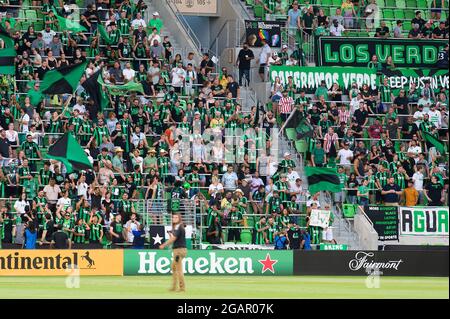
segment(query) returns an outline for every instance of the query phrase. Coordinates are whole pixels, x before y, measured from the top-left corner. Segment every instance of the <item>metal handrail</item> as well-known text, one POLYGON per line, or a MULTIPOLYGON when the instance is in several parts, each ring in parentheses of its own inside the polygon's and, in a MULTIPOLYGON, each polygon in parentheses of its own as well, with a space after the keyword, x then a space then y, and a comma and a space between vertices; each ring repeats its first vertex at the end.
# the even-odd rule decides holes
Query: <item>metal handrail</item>
POLYGON ((167 6, 172 12, 178 20, 180 24, 186 33, 191 39, 198 52, 202 52, 202 46, 200 41, 186 20, 184 16, 175 5, 173 5, 172 1, 168 0, 165 0, 167 6))

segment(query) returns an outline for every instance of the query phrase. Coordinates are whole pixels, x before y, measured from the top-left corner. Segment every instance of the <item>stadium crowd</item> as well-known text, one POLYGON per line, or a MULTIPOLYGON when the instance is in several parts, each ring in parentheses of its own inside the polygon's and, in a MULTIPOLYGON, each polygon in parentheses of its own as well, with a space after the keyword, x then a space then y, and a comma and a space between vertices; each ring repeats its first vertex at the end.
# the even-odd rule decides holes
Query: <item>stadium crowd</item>
MULTIPOLYGON (((136 243, 144 234, 143 216, 147 213, 140 204, 143 200, 168 201, 174 210, 179 200, 194 200, 204 213, 197 226, 202 226, 202 236, 212 244, 240 240, 242 229, 253 228, 252 243, 284 247, 309 249, 314 244, 335 242, 331 227, 324 230, 308 225, 308 216, 314 208, 332 208, 319 202, 319 194, 309 194, 297 172, 296 155, 288 152, 279 160, 273 149, 274 140, 270 130, 283 124, 294 109, 314 127, 314 136, 307 139, 306 164, 314 166, 337 166, 345 191, 335 195, 335 203, 403 205, 446 205, 448 156, 424 140, 423 131, 448 142, 448 90, 411 87, 395 96, 386 83, 377 90, 353 87, 348 93, 335 86, 329 90, 324 83, 313 96, 307 96, 292 83, 283 87, 274 84, 271 103, 244 112, 240 97, 240 83, 226 68, 218 68, 209 55, 176 54, 168 36, 163 36, 164 18, 155 11, 147 22, 144 18, 145 4, 141 1, 87 1, 79 22, 88 31, 74 32, 60 29, 56 15, 70 17, 74 3, 61 1, 67 8, 51 0, 42 0, 28 5, 39 5, 44 27, 36 30, 33 25, 22 31, 15 21, 19 12, 11 0, 2 6, 2 27, 13 36, 17 53, 15 76, 1 75, 0 146, 0 219, 3 243, 27 243, 34 235, 39 246, 52 242, 55 233, 65 233, 76 244, 136 243), (70 173, 56 160, 44 160, 48 147, 66 132, 75 136, 93 164, 93 169, 70 173), (48 96, 41 93, 40 84, 49 70, 84 62, 88 65, 74 94, 48 96), (142 84, 143 92, 114 95, 105 90, 106 102, 100 106, 86 91, 82 84, 100 70, 106 85, 142 84), (237 141, 236 149, 229 149, 225 138, 230 132, 237 141), (241 155, 242 161, 226 160, 230 152, 241 155), (100 30, 106 28, 106 37, 100 30)), ((162 223, 161 211, 153 210, 151 216, 152 223, 162 223)), ((253 57, 253 53, 240 55, 240 66, 253 57)), ((269 49, 274 60, 287 53, 288 47, 276 54, 269 49)))

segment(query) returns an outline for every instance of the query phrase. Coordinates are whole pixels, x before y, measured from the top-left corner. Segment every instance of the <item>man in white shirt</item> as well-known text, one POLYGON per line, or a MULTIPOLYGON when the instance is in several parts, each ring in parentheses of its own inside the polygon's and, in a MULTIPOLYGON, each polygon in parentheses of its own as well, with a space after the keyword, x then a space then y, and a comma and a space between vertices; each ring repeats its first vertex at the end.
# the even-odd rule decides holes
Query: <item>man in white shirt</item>
POLYGON ((437 111, 435 104, 433 104, 430 106, 430 110, 428 111, 429 121, 434 124, 434 126, 438 129, 440 129, 442 125, 442 118, 441 113, 438 109, 437 111))
POLYGON ((415 140, 411 140, 411 143, 407 151, 408 156, 413 157, 416 163, 418 162, 419 158, 419 154, 422 153, 422 150, 419 144, 418 146, 415 140))
POLYGON ((347 174, 349 174, 351 165, 351 159, 352 161, 354 155, 352 151, 349 148, 349 144, 347 141, 344 145, 344 148, 339 150, 336 160, 340 160, 340 165, 345 169, 347 174))
POLYGON ((413 117, 415 121, 416 126, 419 128, 421 123, 422 123, 425 112, 423 110, 423 105, 418 105, 418 109, 417 110, 414 114, 413 117))
POLYGON ((237 174, 233 171, 233 167, 232 165, 228 165, 227 170, 227 172, 223 174, 222 179, 222 183, 224 186, 225 190, 229 190, 233 191, 236 189, 238 180, 237 174))
POLYGON ((340 24, 339 23, 337 19, 333 20, 333 24, 330 27, 330 35, 333 36, 341 37, 343 32, 345 31, 345 28, 340 24))
POLYGON ((48 24, 42 32, 41 32, 43 37, 42 38, 47 48, 47 46, 49 46, 53 39, 53 38, 56 34, 56 32, 52 30, 51 30, 49 25, 48 24))
POLYGON ((422 201, 423 195, 423 187, 424 175, 423 173, 424 169, 425 168, 421 167, 413 174, 412 179, 414 183, 414 188, 418 191, 419 195, 418 203, 419 205, 422 201))
POLYGON ((143 20, 141 14, 139 11, 136 15, 136 17, 131 23, 132 29, 134 30, 138 29, 138 28, 141 24, 145 30, 146 26, 146 23, 144 19, 143 20))
POLYGON ((148 36, 148 40, 149 46, 151 46, 153 45, 155 40, 159 42, 157 43, 162 43, 162 40, 160 36, 157 32, 157 29, 155 28, 153 28, 152 33, 148 36))
POLYGON ((150 66, 147 73, 152 77, 153 85, 154 85, 158 84, 160 76, 160 70, 158 61, 155 61, 152 66, 150 66))
POLYGON ((80 97, 77 98, 77 102, 74 106, 73 109, 74 117, 78 117, 82 119, 83 117, 83 115, 86 111, 86 109, 83 103, 83 99, 80 97))
POLYGON ((131 68, 131 66, 130 62, 126 62, 125 67, 123 71, 123 75, 127 83, 133 81, 135 76, 136 72, 135 70, 131 68))
POLYGON ((265 80, 265 76, 268 63, 271 56, 272 51, 269 45, 265 39, 261 40, 263 46, 259 57, 259 66, 260 64, 259 72, 262 82, 266 81, 265 80))
POLYGON ((294 187, 297 179, 301 178, 300 177, 297 171, 293 170, 293 168, 292 167, 288 167, 287 180, 288 178, 289 188, 290 188, 294 187))
POLYGON ((297 178, 292 186, 291 184, 289 190, 291 194, 291 196, 294 195, 296 196, 296 202, 300 202, 302 200, 302 196, 305 195, 305 190, 302 184, 302 180, 299 178, 297 178))
POLYGON ((172 80, 172 85, 175 89, 176 94, 177 93, 181 93, 181 88, 183 87, 185 78, 186 78, 186 73, 184 69, 182 67, 182 63, 178 63, 178 65, 174 68, 173 68, 171 72, 172 80))

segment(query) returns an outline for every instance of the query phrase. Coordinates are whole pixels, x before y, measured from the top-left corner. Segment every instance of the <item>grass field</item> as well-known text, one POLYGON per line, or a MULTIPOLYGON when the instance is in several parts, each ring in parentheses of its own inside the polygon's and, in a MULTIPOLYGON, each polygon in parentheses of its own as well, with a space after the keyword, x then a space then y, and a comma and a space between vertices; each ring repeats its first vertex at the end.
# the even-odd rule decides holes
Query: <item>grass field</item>
POLYGON ((198 298, 202 299, 215 298, 270 298, 274 295, 278 298, 353 298, 449 298, 449 278, 411 277, 381 277, 380 288, 366 288, 365 277, 234 277, 193 276, 186 277, 187 293, 173 293, 168 291, 171 277, 165 276, 154 277, 81 277, 79 289, 70 289, 66 288, 64 277, 0 277, 0 299, 57 298, 104 298, 108 299, 121 298, 139 299, 156 298, 198 298))

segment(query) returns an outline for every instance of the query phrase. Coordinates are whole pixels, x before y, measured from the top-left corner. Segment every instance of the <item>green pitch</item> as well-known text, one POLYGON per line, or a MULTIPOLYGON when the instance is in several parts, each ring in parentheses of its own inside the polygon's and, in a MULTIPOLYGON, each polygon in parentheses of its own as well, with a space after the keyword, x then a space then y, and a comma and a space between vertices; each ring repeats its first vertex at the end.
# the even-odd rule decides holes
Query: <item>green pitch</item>
POLYGON ((370 289, 366 287, 365 277, 258 277, 238 277, 186 276, 187 293, 172 293, 168 291, 170 284, 171 276, 156 276, 154 277, 80 277, 80 288, 66 289, 66 277, 0 277, 0 299, 19 298, 103 298, 111 299, 116 298, 198 298, 202 299, 213 298, 329 298, 449 298, 449 278, 409 277, 382 277, 380 281, 380 288, 374 288, 370 289))

